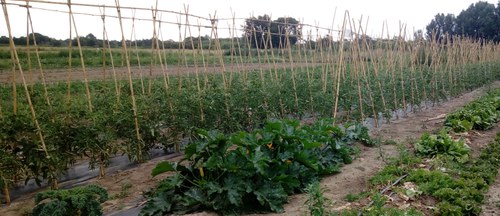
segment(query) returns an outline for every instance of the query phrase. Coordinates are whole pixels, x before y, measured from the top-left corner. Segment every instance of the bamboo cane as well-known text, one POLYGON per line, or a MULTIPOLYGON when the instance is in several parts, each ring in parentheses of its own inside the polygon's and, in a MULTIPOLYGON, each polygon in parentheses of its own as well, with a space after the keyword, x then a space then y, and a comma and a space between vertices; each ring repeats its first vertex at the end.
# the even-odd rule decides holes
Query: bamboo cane
POLYGON ((78 48, 79 49, 80 59, 81 64, 84 77, 84 82, 86 93, 87 98, 88 106, 89 111, 92 112, 93 110, 91 97, 90 90, 88 82, 88 78, 87 74, 84 60, 83 53, 80 41, 76 24, 75 19, 72 13, 71 2, 71 0, 68 0, 68 7, 71 18, 75 32, 76 39, 78 48))
POLYGON ((48 159, 49 156, 43 135, 41 128, 37 119, 35 110, 31 100, 31 97, 28 90, 28 86, 25 78, 23 70, 21 66, 15 45, 13 39, 9 18, 8 12, 5 0, 1 0, 5 20, 9 36, 9 46, 12 54, 13 54, 12 58, 14 59, 14 63, 19 70, 20 76, 24 90, 26 95, 26 99, 28 103, 30 110, 32 119, 37 131, 40 141, 41 147, 45 154, 48 159))
POLYGON ((127 47, 123 29, 123 26, 121 16, 121 11, 120 7, 119 0, 115 0, 115 3, 118 15, 120 17, 119 20, 121 32, 123 49, 125 50, 125 55, 127 67, 127 70, 129 85, 131 95, 132 103, 132 108, 135 126, 135 129, 137 141, 140 141, 141 139, 139 128, 138 118, 137 113, 136 100, 134 92, 133 84, 132 79, 131 70, 129 58, 127 50, 127 47))
POLYGON ((2 188, 2 189, 4 196, 5 201, 7 206, 10 206, 11 205, 11 201, 9 189, 8 185, 5 181, 2 188))
POLYGON ((131 35, 131 44, 133 39, 134 45, 134 49, 136 56, 135 55, 138 64, 139 72, 141 87, 141 91, 144 96, 146 94, 145 89, 143 75, 143 71, 140 58, 139 56, 139 52, 137 42, 137 40, 135 28, 135 18, 136 12, 137 11, 133 10, 132 26, 131 35))
MULTIPOLYGON (((379 125, 378 121, 378 117, 375 104, 374 101, 373 91, 371 87, 370 80, 367 76, 368 70, 369 70, 367 65, 365 65, 364 61, 362 58, 361 64, 362 74, 362 78, 365 83, 367 89, 368 89, 370 104, 372 109, 372 113, 374 120, 375 127, 378 127, 379 125)), ((368 27, 369 18, 368 16, 366 23, 365 28, 363 29, 362 24, 362 20, 359 21, 360 31, 360 32, 363 36, 363 40, 362 42, 366 47, 367 51, 370 47, 368 43, 366 33, 364 30, 365 29, 369 28, 368 27)), ((358 53, 361 53, 362 48, 357 44, 358 49, 358 53)), ((373 59, 370 60, 373 61, 373 59)))
MULTIPOLYGON (((42 65, 40 55, 38 50, 38 46, 36 40, 34 28, 32 23, 31 14, 28 5, 28 1, 27 4, 27 15, 30 28, 31 26, 31 31, 33 39, 33 44, 35 48, 35 52, 37 59, 38 66, 40 70, 40 73, 42 80, 44 95, 45 100, 48 106, 50 111, 52 112, 52 105, 48 95, 48 93, 45 75, 42 65)), ((31 71, 31 64, 29 64, 30 69, 31 71)), ((31 61, 29 60, 28 60, 29 62, 31 61)), ((28 56, 30 55, 29 53, 28 56)))
POLYGON ((31 92, 33 93, 33 84, 34 86, 32 69, 31 60, 31 56, 30 37, 29 35, 30 31, 30 20, 29 7, 29 3, 27 0, 26 3, 27 15, 26 34, 26 45, 27 55, 28 73, 28 84, 29 82, 31 92))
MULTIPOLYGON (((188 28, 189 35, 191 46, 191 50, 193 54, 194 63, 195 71, 195 75, 197 88, 197 92, 199 107, 200 117, 200 121, 203 123, 205 121, 205 117, 202 100, 202 94, 200 85, 199 74, 198 63, 197 59, 196 51, 193 38, 192 36, 191 27, 187 27, 185 28, 188 28)), ((190 13, 189 12, 189 6, 184 5, 184 9, 186 14, 190 13)), ((189 16, 186 15, 185 21, 186 25, 187 26, 189 26, 189 16)))
POLYGON ((229 119, 231 115, 229 108, 228 97, 229 93, 228 92, 229 85, 228 87, 226 76, 225 74, 226 72, 225 65, 223 59, 221 47, 218 35, 217 26, 217 21, 216 16, 217 12, 215 12, 213 18, 210 14, 209 16, 211 19, 211 24, 214 34, 216 50, 217 50, 219 59, 219 62, 222 68, 221 74, 222 76, 224 87, 225 96, 225 100, 226 114, 229 119))
MULTIPOLYGON (((299 111, 299 107, 298 100, 297 90, 295 78, 295 68, 292 53, 289 31, 285 28, 286 46, 288 50, 289 59, 290 63, 290 69, 292 73, 292 81, 293 93, 295 101, 295 107, 297 111, 299 111)), ((287 21, 285 18, 285 25, 287 25, 287 21)))
MULTIPOLYGON (((198 41, 199 47, 198 49, 201 55, 202 65, 203 63, 204 81, 204 85, 203 90, 206 90, 208 83, 208 73, 207 66, 208 68, 205 58, 203 43, 201 39, 201 25, 198 21, 198 41)), ((240 59, 241 57, 241 49, 240 51, 240 59)), ((245 76, 244 76, 245 78, 247 77, 245 76)))
POLYGON ((344 54, 344 35, 347 19, 349 13, 346 9, 344 16, 344 19, 343 24, 341 30, 340 44, 339 51, 339 66, 337 72, 337 80, 335 96, 335 103, 334 107, 333 118, 337 118, 338 104, 340 92, 340 79, 343 68, 344 54))
POLYGON ((352 61, 354 66, 354 76, 356 80, 356 85, 358 93, 358 100, 360 115, 360 119, 361 123, 364 120, 363 99, 361 92, 361 88, 359 72, 360 68, 359 64, 361 64, 360 53, 358 52, 359 44, 358 38, 360 30, 361 24, 357 29, 354 18, 353 20, 349 22, 350 28, 355 30, 356 34, 356 35, 353 41, 354 45, 351 46, 352 57, 352 61))
MULTIPOLYGON (((153 22, 153 31, 154 29, 153 35, 153 39, 152 44, 153 48, 155 51, 153 52, 157 55, 153 58, 157 58, 160 64, 160 66, 162 73, 165 92, 169 92, 169 79, 166 74, 165 68, 166 68, 163 62, 162 56, 160 51, 160 47, 157 30, 156 31, 157 13, 157 3, 156 6, 154 10, 152 10, 153 22)), ((161 26, 161 22, 159 22, 159 25, 158 30, 159 32, 161 26)), ((169 99, 169 103, 171 103, 170 101, 169 99)), ((163 41, 162 44, 163 46, 163 41)))
POLYGON ((404 63, 406 49, 405 51, 405 49, 406 31, 406 25, 405 25, 400 22, 400 31, 398 39, 398 46, 399 60, 400 80, 402 95, 401 100, 402 98, 403 110, 403 115, 406 116, 407 107, 406 98, 405 84, 404 77, 404 71, 405 61, 404 63))
POLYGON ((101 12, 101 7, 98 7, 100 11, 100 14, 103 13, 101 16, 102 24, 103 22, 103 26, 102 39, 103 37, 102 44, 102 67, 103 79, 105 82, 107 78, 106 73, 107 73, 106 68, 106 46, 105 37, 106 39, 105 30, 105 7, 103 7, 103 12, 101 12))

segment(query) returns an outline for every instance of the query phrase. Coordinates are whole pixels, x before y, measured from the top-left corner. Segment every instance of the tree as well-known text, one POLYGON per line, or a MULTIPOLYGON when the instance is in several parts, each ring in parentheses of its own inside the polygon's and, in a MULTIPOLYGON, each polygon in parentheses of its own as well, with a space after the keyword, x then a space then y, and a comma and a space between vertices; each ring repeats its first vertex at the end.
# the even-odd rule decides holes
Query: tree
POLYGON ((455 34, 456 24, 456 19, 454 15, 452 14, 447 14, 446 16, 442 13, 438 14, 436 14, 434 19, 432 20, 430 24, 428 24, 426 28, 427 32, 427 39, 431 40, 435 40, 439 42, 441 42, 447 38, 447 35, 453 35, 455 34))
MULTIPOLYGON (((85 39, 86 43, 86 46, 92 46, 92 47, 97 45, 97 41, 98 42, 96 37, 91 33, 87 34, 89 35, 86 35, 85 39)), ((83 46, 85 46, 84 44, 83 46)))
POLYGON ((499 8, 495 8, 495 5, 485 2, 479 2, 476 3, 469 6, 467 10, 463 10, 456 18, 456 30, 458 34, 477 39, 495 40, 498 41, 500 39, 498 35, 500 27, 498 9, 499 8))
POLYGON ((252 17, 245 20, 244 32, 244 36, 251 44, 252 48, 265 48, 276 47, 287 47, 288 45, 292 46, 297 43, 298 39, 300 35, 300 26, 299 21, 293 18, 287 17, 280 17, 272 22, 269 15, 262 15, 264 16, 252 17))

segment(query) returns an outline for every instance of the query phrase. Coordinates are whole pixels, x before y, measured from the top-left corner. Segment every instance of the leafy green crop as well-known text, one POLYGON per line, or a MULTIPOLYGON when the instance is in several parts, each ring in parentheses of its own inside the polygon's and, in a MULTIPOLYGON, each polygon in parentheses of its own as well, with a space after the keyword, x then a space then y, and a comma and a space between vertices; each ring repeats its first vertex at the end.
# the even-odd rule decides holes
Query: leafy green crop
POLYGON ((358 124, 352 124, 346 128, 333 125, 333 121, 326 119, 317 122, 311 126, 301 126, 297 120, 272 121, 266 124, 263 129, 247 132, 239 132, 228 136, 215 131, 200 131, 198 135, 199 141, 191 144, 185 149, 185 157, 181 162, 175 163, 166 161, 158 164, 152 171, 153 176, 170 171, 178 172, 172 176, 160 182, 155 191, 150 195, 147 205, 141 210, 141 215, 159 215, 167 213, 184 213, 204 209, 209 209, 221 212, 237 212, 254 210, 281 212, 289 195, 301 191, 312 182, 317 181, 320 176, 337 172, 341 163, 348 163, 352 161, 351 154, 353 149, 352 142, 361 137, 368 139, 358 124))
POLYGON ((470 147, 465 144, 464 140, 453 140, 448 134, 446 130, 442 130, 436 135, 431 135, 428 133, 424 133, 420 139, 415 145, 415 150, 417 155, 432 157, 433 156, 442 156, 449 157, 458 162, 464 163, 469 159, 469 155, 470 147))
POLYGON ((33 216, 81 216, 99 216, 103 214, 100 204, 105 202, 108 198, 107 190, 95 185, 89 185, 82 187, 78 187, 67 190, 54 190, 38 193, 35 197, 35 203, 36 205, 33 211, 33 216))
POLYGON ((486 130, 492 128, 500 118, 500 90, 497 89, 484 96, 479 99, 472 102, 448 115, 445 121, 445 126, 452 128, 456 132, 461 132, 468 131, 472 129, 481 130, 486 130))

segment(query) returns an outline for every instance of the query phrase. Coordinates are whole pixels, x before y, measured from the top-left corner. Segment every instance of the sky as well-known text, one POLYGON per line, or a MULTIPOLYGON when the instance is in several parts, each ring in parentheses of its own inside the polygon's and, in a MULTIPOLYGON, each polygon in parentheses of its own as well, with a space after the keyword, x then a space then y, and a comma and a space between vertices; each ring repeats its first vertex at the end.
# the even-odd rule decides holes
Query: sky
MULTIPOLYGON (((279 17, 288 16, 297 19, 304 24, 317 25, 325 29, 304 28, 305 35, 310 31, 312 35, 336 34, 326 29, 341 30, 346 13, 355 26, 347 24, 347 28, 355 29, 361 20, 367 34, 373 37, 391 37, 399 35, 401 23, 406 27, 407 36, 411 36, 415 30, 424 29, 437 13, 451 13, 457 15, 477 0, 323 0, 294 1, 274 0, 253 0, 249 1, 211 0, 159 0, 157 9, 165 11, 157 13, 157 18, 162 20, 159 38, 176 40, 187 36, 210 35, 211 29, 210 16, 218 18, 217 28, 219 37, 227 37, 231 35, 242 35, 240 31, 229 31, 235 25, 239 30, 244 22, 244 18, 266 14, 270 14, 273 20, 279 17), (186 17, 172 12, 186 12, 187 7, 189 14, 196 15, 188 17, 188 22, 193 26, 185 29, 186 17), (182 27, 179 32, 179 21, 182 27), (204 27, 197 28, 198 24, 204 27), (233 23, 233 13, 235 18, 233 23)), ((65 39, 69 37, 68 5, 47 4, 42 2, 55 2, 66 3, 66 0, 37 0, 30 2, 30 10, 34 31, 58 39, 65 39)), ((128 19, 123 19, 123 31, 126 39, 147 39, 153 36, 152 8, 156 7, 156 0, 121 0, 119 4, 123 7, 139 7, 147 10, 135 10, 135 21, 128 19), (134 24, 135 36, 132 32, 134 24)), ((98 7, 91 7, 72 5, 77 34, 82 37, 92 32, 99 39, 103 38, 103 23, 100 16, 101 12, 98 7), (79 13, 92 14, 95 16, 77 14, 79 13)), ((13 36, 17 37, 27 35, 27 9, 13 4, 27 4, 22 0, 6 0, 10 23, 13 36)), ((118 19, 113 17, 107 17, 105 21, 109 39, 117 40, 121 39, 122 35, 118 19)), ((71 0, 75 3, 115 6, 115 0, 71 0)), ((4 16, 0 16, 0 36, 9 36, 4 16)), ((134 18, 134 10, 121 8, 122 17, 134 18)), ((116 8, 106 8, 104 13, 108 16, 117 16, 116 8)), ((496 5, 499 0, 488 0, 488 2, 496 5)), ((73 37, 76 35, 73 29, 73 37)))

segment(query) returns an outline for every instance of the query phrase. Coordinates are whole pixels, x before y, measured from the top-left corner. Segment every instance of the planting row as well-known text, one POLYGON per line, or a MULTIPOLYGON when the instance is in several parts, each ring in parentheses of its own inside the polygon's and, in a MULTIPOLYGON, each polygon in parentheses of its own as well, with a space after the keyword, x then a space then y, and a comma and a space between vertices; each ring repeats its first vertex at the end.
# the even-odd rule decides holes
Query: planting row
POLYGON ((452 129, 460 131, 469 130, 473 128, 477 130, 485 130, 494 127, 498 120, 498 99, 500 95, 500 90, 496 89, 477 100, 472 102, 448 115, 444 128, 437 134, 425 133, 414 145, 414 153, 401 145, 400 156, 394 159, 382 170, 370 179, 372 189, 355 195, 351 194, 346 198, 360 207, 336 213, 343 215, 358 215, 361 211, 363 215, 427 215, 433 214, 442 215, 479 215, 481 211, 481 205, 485 199, 484 194, 495 180, 500 164, 500 134, 488 145, 482 150, 479 156, 473 158, 469 147, 462 138, 454 139, 455 134, 450 134, 452 129), (456 122, 471 122, 467 128, 457 126, 456 122), (366 200, 371 200, 368 205, 364 204, 366 200))
POLYGON ((282 212, 289 195, 304 191, 305 186, 314 181, 318 181, 321 176, 338 172, 341 165, 352 161, 352 154, 356 151, 353 142, 357 140, 369 145, 374 144, 368 137, 367 128, 356 124, 347 124, 343 126, 334 126, 333 120, 323 119, 310 126, 301 126, 297 120, 273 121, 269 122, 261 129, 250 132, 240 132, 226 136, 222 133, 202 131, 198 134, 200 140, 186 147, 184 158, 179 162, 161 162, 152 171, 153 176, 166 172, 173 171, 173 175, 161 181, 155 190, 149 195, 147 205, 141 210, 141 215, 163 215, 169 213, 183 213, 201 210, 210 210, 226 213, 238 213, 244 211, 269 211, 282 212))
MULTIPOLYGON (((497 76, 499 64, 492 63, 483 65, 475 64, 465 66, 456 74, 457 82, 451 81, 427 66, 423 66, 414 72, 402 72, 400 78, 404 82, 413 84, 404 86, 404 91, 392 91, 399 84, 390 71, 368 74, 362 77, 354 73, 355 65, 345 64, 347 71, 335 79, 320 66, 313 68, 300 68, 264 72, 213 74, 206 76, 189 75, 172 77, 165 79, 133 80, 132 84, 122 81, 101 81, 28 85, 27 92, 20 86, 0 86, 0 164, 1 186, 7 191, 11 185, 32 179, 38 182, 49 181, 55 189, 58 179, 77 159, 88 158, 90 168, 100 167, 102 176, 109 160, 116 154, 127 154, 132 161, 145 161, 151 149, 159 147, 169 151, 181 149, 180 141, 192 139, 197 128, 209 130, 215 129, 228 133, 240 130, 250 131, 261 127, 267 119, 277 118, 302 117, 311 115, 325 117, 336 116, 342 121, 352 119, 361 120, 368 117, 376 119, 374 113, 390 117, 392 112, 402 108, 401 101, 405 98, 411 98, 412 108, 423 102, 445 100, 450 96, 475 88, 491 81, 497 76), (434 85, 440 76, 442 80, 439 87, 434 85), (371 94, 359 94, 358 89, 371 94)), ((368 66, 367 70, 375 69, 368 66)))
POLYGON ((468 131, 473 129, 478 130, 484 130, 489 129, 495 126, 500 117, 500 89, 496 89, 496 90, 489 92, 487 96, 484 96, 479 99, 472 102, 448 115, 445 122, 445 126, 450 128, 457 132, 461 132, 468 131))

